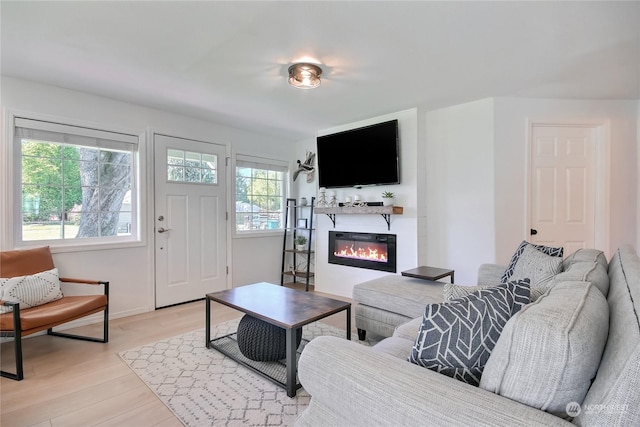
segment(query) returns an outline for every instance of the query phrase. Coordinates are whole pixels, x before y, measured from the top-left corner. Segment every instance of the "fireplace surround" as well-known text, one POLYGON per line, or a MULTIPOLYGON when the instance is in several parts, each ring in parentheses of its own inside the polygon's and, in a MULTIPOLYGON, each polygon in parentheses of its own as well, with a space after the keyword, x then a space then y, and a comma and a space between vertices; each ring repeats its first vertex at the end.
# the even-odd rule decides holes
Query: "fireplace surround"
POLYGON ((396 272, 396 235, 390 234, 368 233, 336 231, 329 231, 328 263, 333 264, 390 272, 396 272))

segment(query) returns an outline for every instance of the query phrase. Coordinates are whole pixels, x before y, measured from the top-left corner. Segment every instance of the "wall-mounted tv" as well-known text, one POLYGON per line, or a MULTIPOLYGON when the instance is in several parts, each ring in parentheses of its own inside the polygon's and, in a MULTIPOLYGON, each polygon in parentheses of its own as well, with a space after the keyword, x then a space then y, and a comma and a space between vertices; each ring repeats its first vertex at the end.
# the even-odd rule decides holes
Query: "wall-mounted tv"
POLYGON ((400 184, 400 150, 398 126, 398 120, 392 120, 386 122, 317 137, 317 167, 319 187, 330 188, 396 184, 400 184))

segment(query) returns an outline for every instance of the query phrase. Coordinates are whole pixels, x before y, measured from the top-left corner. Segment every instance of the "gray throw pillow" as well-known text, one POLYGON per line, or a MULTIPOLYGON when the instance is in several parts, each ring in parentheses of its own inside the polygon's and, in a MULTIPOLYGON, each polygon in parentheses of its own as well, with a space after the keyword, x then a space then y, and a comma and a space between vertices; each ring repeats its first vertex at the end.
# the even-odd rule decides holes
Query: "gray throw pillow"
POLYGON ((532 245, 527 245, 515 265, 509 280, 520 280, 526 278, 531 279, 531 287, 532 301, 536 300, 550 289, 553 280, 556 275, 562 272, 562 258, 548 255, 537 249, 532 245))
MULTIPOLYGON (((535 248, 534 245, 525 245, 516 263, 512 269, 511 280, 521 280, 526 278, 530 279, 531 287, 530 298, 531 302, 535 301, 549 290, 555 282, 553 280, 558 274, 562 272, 562 258, 548 255, 535 248)), ((446 283, 443 288, 443 297, 444 301, 449 301, 467 296, 474 292, 483 289, 491 288, 487 286, 464 286, 446 283)))
POLYGON ((515 266, 527 246, 532 246, 536 249, 550 256, 559 257, 561 260, 563 256, 563 247, 549 247, 542 245, 538 245, 532 244, 524 240, 518 247, 512 257, 501 279, 501 283, 505 283, 512 279, 511 278, 515 266))
POLYGON ((426 306, 422 324, 412 350, 409 361, 435 371, 473 385, 479 385, 483 369, 497 341, 504 326, 511 317, 530 301, 530 289, 529 280, 525 279, 478 291, 466 297, 439 304, 430 304, 426 306))

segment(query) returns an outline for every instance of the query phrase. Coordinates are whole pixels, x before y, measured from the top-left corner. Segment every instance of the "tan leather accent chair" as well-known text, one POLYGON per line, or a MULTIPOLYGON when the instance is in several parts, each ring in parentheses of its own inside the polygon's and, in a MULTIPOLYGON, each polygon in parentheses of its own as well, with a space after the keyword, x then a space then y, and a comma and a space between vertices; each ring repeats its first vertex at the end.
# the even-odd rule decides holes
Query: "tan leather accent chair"
MULTIPOLYGON (((108 342, 108 314, 109 282, 92 280, 66 278, 60 277, 61 282, 103 286, 105 292, 95 295, 67 296, 55 301, 21 310, 19 303, 4 301, 0 300, 0 305, 9 306, 13 308, 12 312, 0 314, 0 337, 14 337, 16 373, 0 371, 1 376, 21 381, 24 377, 22 354, 22 337, 46 330, 48 335, 105 343, 108 342), (104 311, 104 324, 103 337, 99 338, 56 332, 52 331, 54 327, 101 311, 104 311)), ((34 249, 7 251, 0 252, 0 277, 9 278, 35 274, 55 268, 49 246, 34 249)))

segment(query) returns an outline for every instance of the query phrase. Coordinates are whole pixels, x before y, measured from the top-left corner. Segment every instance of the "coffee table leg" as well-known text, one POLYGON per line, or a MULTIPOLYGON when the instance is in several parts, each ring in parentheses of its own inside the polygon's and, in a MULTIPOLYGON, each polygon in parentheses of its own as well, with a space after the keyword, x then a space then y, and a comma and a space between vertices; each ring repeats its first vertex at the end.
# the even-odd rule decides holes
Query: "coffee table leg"
POLYGON ((286 388, 288 397, 295 397, 296 393, 296 370, 297 372, 296 353, 297 349, 295 344, 296 342, 296 329, 292 328, 288 328, 286 331, 286 363, 287 380, 286 388))
POLYGON ((346 310, 346 336, 347 340, 351 341, 351 306, 348 306, 346 310))
POLYGON ((205 304, 206 310, 205 317, 206 321, 205 328, 205 344, 206 348, 210 348, 211 339, 210 336, 210 319, 211 315, 210 314, 210 305, 211 300, 207 297, 205 299, 205 304))

